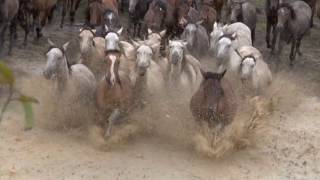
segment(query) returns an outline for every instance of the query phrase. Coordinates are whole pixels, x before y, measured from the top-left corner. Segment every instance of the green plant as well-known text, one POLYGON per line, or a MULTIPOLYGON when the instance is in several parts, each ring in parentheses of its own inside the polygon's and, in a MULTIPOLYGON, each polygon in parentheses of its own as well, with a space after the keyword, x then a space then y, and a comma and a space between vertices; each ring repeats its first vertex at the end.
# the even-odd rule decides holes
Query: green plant
POLYGON ((8 88, 9 91, 8 95, 5 99, 5 101, 2 108, 1 107, 0 116, 0 124, 1 122, 4 114, 7 109, 8 105, 13 101, 17 101, 21 102, 22 105, 25 113, 25 129, 28 130, 32 129, 34 120, 34 115, 32 105, 34 103, 38 103, 38 100, 32 97, 27 96, 22 93, 15 88, 15 77, 12 71, 8 66, 3 63, 0 62, 0 86, 8 88))

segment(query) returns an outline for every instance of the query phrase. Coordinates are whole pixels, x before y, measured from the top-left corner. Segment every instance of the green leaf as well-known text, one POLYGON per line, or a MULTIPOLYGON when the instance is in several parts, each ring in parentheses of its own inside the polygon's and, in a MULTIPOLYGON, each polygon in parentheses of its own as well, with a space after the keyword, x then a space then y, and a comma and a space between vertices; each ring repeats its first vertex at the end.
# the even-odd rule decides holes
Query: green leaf
POLYGON ((24 95, 21 95, 18 99, 19 101, 23 103, 24 102, 37 103, 38 105, 39 101, 38 100, 32 97, 24 95))
POLYGON ((25 130, 31 130, 33 128, 34 122, 34 115, 32 106, 32 102, 24 101, 26 102, 22 102, 23 108, 24 108, 25 116, 25 130))
POLYGON ((3 63, 0 62, 0 84, 8 85, 12 86, 14 85, 15 79, 14 75, 12 71, 8 66, 3 63))

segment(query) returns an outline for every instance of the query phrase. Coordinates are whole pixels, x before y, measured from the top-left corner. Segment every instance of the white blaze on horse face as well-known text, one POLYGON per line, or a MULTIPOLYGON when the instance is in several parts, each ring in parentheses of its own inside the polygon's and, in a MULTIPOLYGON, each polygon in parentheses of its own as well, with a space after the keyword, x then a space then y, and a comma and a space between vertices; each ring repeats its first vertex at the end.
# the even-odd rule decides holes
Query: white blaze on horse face
POLYGON ((242 80, 246 80, 250 77, 252 76, 253 70, 255 66, 255 60, 252 58, 247 58, 243 60, 241 67, 241 75, 240 75, 242 80))
POLYGON ((113 86, 115 85, 116 81, 116 77, 114 69, 115 67, 115 63, 117 59, 118 58, 114 55, 109 55, 109 59, 111 60, 110 72, 111 76, 110 78, 110 82, 112 85, 113 86))
POLYGON ((114 50, 120 50, 119 43, 120 40, 118 35, 117 34, 113 32, 109 32, 106 36, 105 38, 106 42, 106 49, 107 51, 114 50))

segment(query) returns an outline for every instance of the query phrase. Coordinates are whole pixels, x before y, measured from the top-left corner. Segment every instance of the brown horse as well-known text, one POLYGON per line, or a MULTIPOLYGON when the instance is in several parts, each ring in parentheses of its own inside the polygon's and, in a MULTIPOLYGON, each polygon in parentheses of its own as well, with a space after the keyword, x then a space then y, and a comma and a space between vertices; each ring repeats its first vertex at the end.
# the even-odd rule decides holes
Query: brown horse
POLYGON ((75 14, 77 10, 79 7, 81 0, 63 0, 62 9, 62 15, 60 27, 63 28, 64 23, 64 19, 66 15, 67 11, 69 11, 70 18, 71 24, 73 24, 75 19, 75 14))
POLYGON ((36 27, 37 35, 38 38, 42 37, 42 26, 43 28, 46 24, 49 17, 52 16, 52 12, 55 7, 57 3, 57 0, 32 0, 31 3, 33 14, 33 26, 36 27))
POLYGON ((112 11, 117 17, 118 15, 118 4, 117 0, 89 0, 89 4, 87 9, 87 13, 86 24, 87 24, 92 27, 102 25, 104 24, 104 15, 106 11, 112 11))
POLYGON ((202 5, 206 5, 209 6, 214 7, 217 13, 217 20, 220 21, 221 19, 221 15, 224 3, 227 0, 203 0, 202 5))
POLYGON ((122 31, 122 29, 117 32, 110 31, 105 35, 106 43, 105 50, 106 68, 106 72, 105 76, 98 85, 97 90, 97 105, 99 113, 98 118, 98 122, 103 125, 107 125, 107 129, 104 137, 110 137, 112 128, 114 124, 118 122, 122 117, 130 112, 133 107, 133 95, 131 82, 129 76, 125 73, 120 70, 122 55, 120 45, 119 37, 122 31), (105 117, 108 117, 108 121, 105 123, 105 117))
POLYGON ((10 25, 10 38, 9 53, 10 55, 13 45, 14 38, 16 31, 16 24, 17 16, 19 8, 19 1, 17 0, 0 0, 0 55, 1 55, 3 48, 4 43, 4 39, 5 33, 9 25, 10 25))
POLYGON ((193 96, 191 100, 190 107, 191 111, 193 115, 194 119, 200 123, 207 123, 210 127, 214 128, 221 129, 232 122, 235 116, 237 108, 237 104, 235 102, 235 96, 231 88, 227 83, 222 81, 222 80, 226 72, 225 70, 222 74, 218 74, 209 72, 202 72, 203 76, 203 80, 197 92, 193 96))

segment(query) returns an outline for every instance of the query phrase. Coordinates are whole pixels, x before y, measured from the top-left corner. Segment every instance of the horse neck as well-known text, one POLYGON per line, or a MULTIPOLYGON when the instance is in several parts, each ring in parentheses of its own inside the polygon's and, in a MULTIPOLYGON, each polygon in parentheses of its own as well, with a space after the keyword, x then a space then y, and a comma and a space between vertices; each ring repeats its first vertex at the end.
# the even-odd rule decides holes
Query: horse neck
POLYGON ((68 63, 66 57, 64 57, 64 61, 61 63, 57 73, 57 77, 58 87, 60 90, 63 90, 65 87, 69 79, 70 75, 70 71, 68 65, 68 63))

